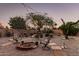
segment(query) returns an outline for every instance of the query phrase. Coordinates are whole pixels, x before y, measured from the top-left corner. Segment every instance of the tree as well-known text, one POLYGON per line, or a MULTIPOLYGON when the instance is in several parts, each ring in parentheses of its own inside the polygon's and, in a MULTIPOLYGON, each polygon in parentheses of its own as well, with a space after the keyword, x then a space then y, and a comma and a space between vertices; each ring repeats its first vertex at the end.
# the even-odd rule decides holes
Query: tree
POLYGON ((26 25, 25 22, 27 22, 23 19, 25 18, 19 17, 15 16, 17 17, 11 17, 9 21, 9 24, 11 28, 16 29, 26 29, 26 25))
POLYGON ((70 35, 76 35, 77 32, 79 32, 79 28, 78 28, 74 25, 78 25, 77 24, 79 21, 79 20, 75 22, 68 22, 66 23, 62 20, 64 19, 61 19, 63 23, 59 28, 62 30, 64 35, 66 39, 70 39, 67 37, 70 35))
POLYGON ((47 25, 48 26, 52 26, 53 28, 54 22, 51 18, 44 15, 32 13, 29 13, 29 17, 30 17, 34 26, 36 26, 39 31, 42 27, 43 29, 43 26, 47 25))
POLYGON ((26 29, 26 23, 25 25, 26 21, 24 20, 25 19, 19 16, 15 16, 17 17, 11 17, 8 24, 9 24, 12 29, 16 29, 18 32, 19 33, 15 33, 14 31, 13 36, 14 34, 13 38, 17 43, 18 41, 18 39, 22 39, 23 34, 20 32, 24 29, 26 29))
MULTIPOLYGON (((33 25, 37 27, 37 37, 39 41, 40 36, 42 33, 41 28, 42 30, 43 26, 47 25, 48 26, 52 26, 52 28, 54 23, 53 20, 51 18, 44 15, 32 13, 29 13, 29 17, 31 20, 33 24, 33 25)), ((48 43, 45 45, 47 46, 48 43)), ((48 42, 49 40, 50 40, 49 38, 48 42)), ((37 41, 36 43, 38 43, 37 41)))

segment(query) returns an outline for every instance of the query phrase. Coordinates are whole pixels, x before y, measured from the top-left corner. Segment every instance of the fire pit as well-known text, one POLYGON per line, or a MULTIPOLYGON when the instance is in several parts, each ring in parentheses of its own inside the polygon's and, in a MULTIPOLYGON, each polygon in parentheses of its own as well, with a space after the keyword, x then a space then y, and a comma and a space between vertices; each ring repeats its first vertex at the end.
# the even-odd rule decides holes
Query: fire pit
POLYGON ((20 50, 31 50, 37 48, 37 45, 33 42, 28 42, 26 43, 20 43, 16 45, 16 48, 20 50))

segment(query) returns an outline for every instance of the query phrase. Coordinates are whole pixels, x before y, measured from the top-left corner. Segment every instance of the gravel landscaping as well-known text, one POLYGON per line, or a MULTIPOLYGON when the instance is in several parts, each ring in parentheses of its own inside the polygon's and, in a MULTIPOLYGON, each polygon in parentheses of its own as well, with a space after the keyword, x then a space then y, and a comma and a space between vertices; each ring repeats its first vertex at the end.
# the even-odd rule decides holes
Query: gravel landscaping
MULTIPOLYGON (((26 51, 17 50, 15 47, 15 44, 10 44, 6 46, 1 46, 4 44, 5 44, 9 42, 10 43, 9 39, 11 39, 11 36, 10 38, 4 37, 6 38, 0 38, 0 56, 54 56, 53 50, 44 50, 39 47, 35 49, 26 51)), ((63 45, 64 42, 65 44, 67 48, 66 48, 62 50, 63 52, 64 53, 60 56, 79 56, 79 37, 76 37, 70 38, 70 40, 61 39, 64 37, 60 36, 54 36, 51 40, 51 42, 54 42, 58 44, 59 45, 63 45)), ((28 38, 23 38, 26 39, 28 42, 28 38)), ((30 37, 29 39, 31 39, 30 37)))

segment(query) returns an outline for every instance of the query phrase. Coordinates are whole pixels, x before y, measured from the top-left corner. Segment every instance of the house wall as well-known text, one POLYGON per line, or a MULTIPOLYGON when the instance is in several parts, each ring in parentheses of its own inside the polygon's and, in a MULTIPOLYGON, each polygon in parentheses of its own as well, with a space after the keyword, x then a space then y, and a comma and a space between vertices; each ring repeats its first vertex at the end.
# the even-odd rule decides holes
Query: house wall
POLYGON ((55 35, 63 35, 63 31, 59 29, 55 29, 53 30, 55 35))
POLYGON ((5 29, 0 29, 0 36, 3 37, 4 37, 6 32, 5 29))

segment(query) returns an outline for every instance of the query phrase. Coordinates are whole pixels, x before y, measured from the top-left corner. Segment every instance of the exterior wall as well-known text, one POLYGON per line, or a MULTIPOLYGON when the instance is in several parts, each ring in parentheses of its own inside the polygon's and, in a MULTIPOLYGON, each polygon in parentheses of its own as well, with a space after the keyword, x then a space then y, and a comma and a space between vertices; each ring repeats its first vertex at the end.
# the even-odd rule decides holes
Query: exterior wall
POLYGON ((0 29, 0 36, 3 37, 4 37, 6 32, 5 29, 0 29))
MULTIPOLYGON (((24 36, 24 34, 27 34, 28 35, 36 33, 38 31, 32 30, 28 30, 18 29, 20 30, 16 29, 12 29, 8 30, 12 33, 14 33, 15 37, 17 34, 17 36, 22 35, 24 36)), ((53 30, 55 35, 63 35, 63 34, 62 30, 58 29, 55 29, 53 30)), ((5 37, 6 29, 4 28, 5 29, 0 29, 1 37, 5 37)), ((76 35, 79 36, 79 33, 76 35)))
POLYGON ((24 33, 27 33, 26 30, 20 29, 11 29, 11 31, 9 31, 14 33, 14 36, 18 36, 23 35, 24 37, 24 33))
POLYGON ((54 29, 56 30, 53 30, 55 35, 63 35, 63 31, 59 29, 54 29))

